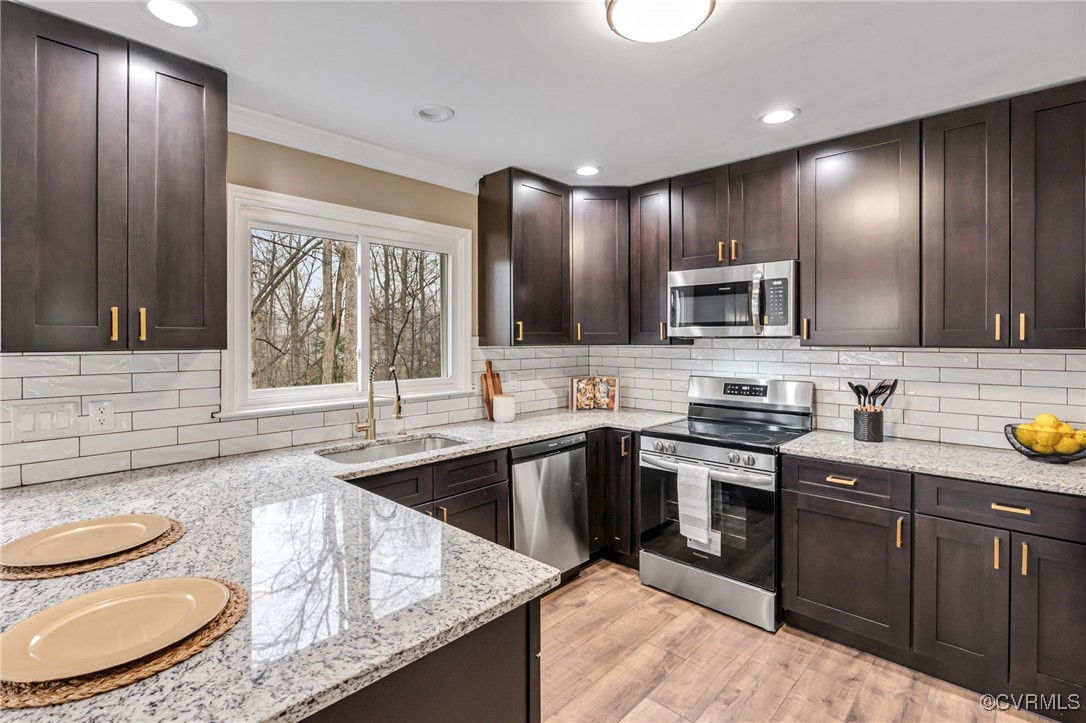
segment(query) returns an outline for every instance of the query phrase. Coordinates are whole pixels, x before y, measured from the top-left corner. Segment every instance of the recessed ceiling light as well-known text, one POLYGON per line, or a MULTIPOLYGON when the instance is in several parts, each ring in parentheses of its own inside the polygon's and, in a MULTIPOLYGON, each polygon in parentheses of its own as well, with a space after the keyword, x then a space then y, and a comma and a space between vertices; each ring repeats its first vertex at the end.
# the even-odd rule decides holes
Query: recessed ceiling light
POLYGON ((767 112, 758 117, 759 121, 765 124, 778 124, 787 122, 800 115, 800 110, 797 108, 791 108, 789 109, 778 109, 767 112))
POLYGON ((715 6, 715 0, 607 0, 607 20, 612 30, 621 37, 638 42, 651 43, 668 41, 685 35, 697 29, 708 19, 715 6))
POLYGON ((576 169, 575 174, 582 176, 594 176, 600 173, 602 169, 596 166, 583 166, 576 169))
POLYGON ((436 123, 448 121, 454 117, 455 113, 451 108, 440 105, 428 104, 415 107, 412 112, 418 118, 423 121, 436 123))
POLYGON ((146 7, 152 15, 166 23, 179 27, 188 28, 194 27, 199 24, 199 17, 195 10, 187 4, 178 0, 149 0, 146 7))

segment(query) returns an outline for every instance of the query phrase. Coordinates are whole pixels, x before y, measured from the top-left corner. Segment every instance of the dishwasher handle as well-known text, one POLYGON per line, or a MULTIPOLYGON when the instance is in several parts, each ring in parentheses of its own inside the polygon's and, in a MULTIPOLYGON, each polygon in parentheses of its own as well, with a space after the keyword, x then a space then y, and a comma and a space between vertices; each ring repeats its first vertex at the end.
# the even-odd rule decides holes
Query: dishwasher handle
POLYGON ((575 447, 587 445, 587 436, 581 433, 512 448, 510 452, 510 457, 514 462, 530 458, 546 456, 575 447))

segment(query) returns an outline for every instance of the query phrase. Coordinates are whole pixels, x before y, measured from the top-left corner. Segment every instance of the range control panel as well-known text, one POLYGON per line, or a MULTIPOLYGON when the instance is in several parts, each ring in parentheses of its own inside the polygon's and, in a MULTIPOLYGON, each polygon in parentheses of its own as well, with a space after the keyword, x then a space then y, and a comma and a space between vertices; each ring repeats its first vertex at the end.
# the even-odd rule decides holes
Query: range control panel
POLYGON ((765 398, 768 393, 768 387, 764 385, 741 384, 733 383, 725 383, 723 389, 723 395, 730 395, 765 398))
POLYGON ((768 326, 786 325, 790 323, 788 311, 789 287, 789 280, 785 278, 770 278, 763 282, 766 296, 764 324, 768 326))

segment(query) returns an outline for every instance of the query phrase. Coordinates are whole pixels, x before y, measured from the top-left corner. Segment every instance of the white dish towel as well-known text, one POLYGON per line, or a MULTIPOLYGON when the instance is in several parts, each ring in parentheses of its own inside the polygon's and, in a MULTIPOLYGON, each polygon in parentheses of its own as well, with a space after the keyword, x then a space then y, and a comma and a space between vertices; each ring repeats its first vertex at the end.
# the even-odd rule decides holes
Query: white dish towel
POLYGON ((680 463, 677 474, 680 533, 688 539, 707 544, 710 540, 710 503, 711 487, 708 468, 680 463))

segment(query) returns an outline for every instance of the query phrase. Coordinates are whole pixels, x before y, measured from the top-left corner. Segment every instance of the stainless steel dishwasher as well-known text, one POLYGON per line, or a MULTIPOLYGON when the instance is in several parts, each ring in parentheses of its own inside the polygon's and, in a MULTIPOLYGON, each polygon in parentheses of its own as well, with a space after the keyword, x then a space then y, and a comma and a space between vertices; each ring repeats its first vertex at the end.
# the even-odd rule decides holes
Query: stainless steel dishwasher
POLYGON ((557 568, 565 573, 589 560, 586 455, 586 435, 582 433, 513 448, 511 452, 512 466, 513 536, 515 551, 557 568))

